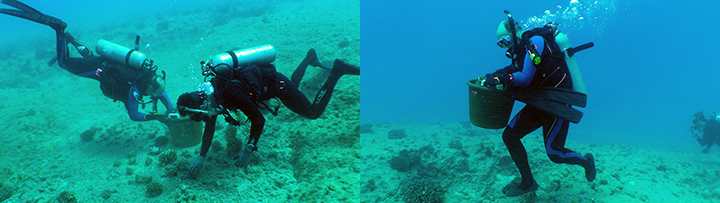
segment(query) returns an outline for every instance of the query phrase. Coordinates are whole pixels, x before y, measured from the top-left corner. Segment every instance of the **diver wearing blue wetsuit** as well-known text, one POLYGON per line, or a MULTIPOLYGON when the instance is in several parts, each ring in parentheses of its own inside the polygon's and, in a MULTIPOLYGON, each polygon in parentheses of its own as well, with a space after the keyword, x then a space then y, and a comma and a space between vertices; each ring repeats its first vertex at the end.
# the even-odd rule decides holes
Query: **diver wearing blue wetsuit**
MULTIPOLYGON (((487 80, 482 84, 489 87, 495 87, 499 84, 503 85, 507 92, 514 96, 514 92, 521 90, 534 90, 538 88, 549 89, 565 89, 572 92, 573 84, 568 67, 564 60, 564 55, 555 42, 553 32, 546 31, 547 27, 530 30, 522 34, 522 39, 518 39, 513 33, 519 33, 514 30, 520 29, 518 25, 510 26, 512 21, 504 20, 498 28, 498 45, 504 48, 508 48, 509 57, 513 58, 513 64, 497 71, 486 75, 487 80)), ((537 107, 529 103, 509 122, 502 135, 503 140, 522 177, 522 182, 517 186, 504 191, 507 196, 518 196, 535 190, 539 187, 532 175, 528 162, 527 153, 521 141, 523 137, 543 126, 543 135, 546 152, 550 160, 556 163, 562 163, 579 165, 585 168, 587 181, 593 181, 595 177, 595 166, 592 154, 581 155, 570 149, 564 147, 568 131, 569 120, 537 107)), ((559 104, 563 106, 570 106, 570 104, 559 104)))
MULTIPOLYGON (((114 100, 118 100, 123 102, 130 118, 134 121, 139 121, 158 120, 163 121, 168 117, 165 115, 139 113, 139 109, 140 104, 144 105, 150 103, 156 104, 157 100, 162 101, 168 111, 174 111, 175 108, 164 89, 164 71, 162 77, 156 74, 156 67, 146 68, 133 68, 127 67, 101 56, 94 56, 92 52, 65 31, 67 24, 61 20, 51 16, 45 15, 34 9, 20 2, 13 0, 2 0, 2 3, 16 8, 20 10, 6 9, 0 9, 0 13, 11 15, 47 25, 54 29, 56 33, 57 48, 56 46, 58 65, 69 72, 76 75, 97 80, 101 83, 101 89, 105 95, 114 100), (69 56, 68 43, 73 44, 83 58, 74 58, 69 56), (150 96, 152 100, 146 103, 142 101, 142 96, 150 96)), ((155 104, 152 110, 157 111, 155 104)))

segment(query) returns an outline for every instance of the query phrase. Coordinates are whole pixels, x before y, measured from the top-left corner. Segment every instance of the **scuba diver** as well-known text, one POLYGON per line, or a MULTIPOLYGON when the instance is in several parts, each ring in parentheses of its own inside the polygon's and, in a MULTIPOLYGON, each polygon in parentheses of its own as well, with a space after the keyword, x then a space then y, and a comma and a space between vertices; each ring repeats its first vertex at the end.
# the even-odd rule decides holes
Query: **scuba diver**
POLYGON ((528 162, 527 153, 521 141, 523 137, 541 127, 547 155, 551 161, 555 162, 582 166, 585 170, 585 176, 588 181, 594 181, 596 174, 596 169, 593 155, 589 153, 583 156, 565 146, 569 122, 578 123, 583 113, 570 106, 585 107, 586 101, 585 89, 573 56, 576 52, 593 46, 589 43, 575 48, 570 47, 567 37, 558 31, 556 24, 551 23, 541 28, 536 28, 523 33, 521 28, 513 19, 509 11, 504 11, 508 18, 502 21, 497 28, 496 33, 498 40, 497 45, 507 49, 506 56, 512 60, 512 64, 487 75, 481 85, 491 88, 501 89, 514 99, 526 103, 526 106, 515 115, 506 127, 502 135, 503 140, 511 156, 521 175, 522 182, 518 184, 514 181, 504 188, 503 192, 508 196, 518 196, 538 189, 538 185, 533 176, 528 162))
POLYGON ((57 43, 56 48, 57 56, 50 61, 50 67, 56 60, 60 67, 75 75, 100 81, 100 87, 104 95, 114 100, 123 102, 132 121, 142 121, 157 120, 164 122, 170 117, 174 118, 179 116, 170 113, 175 109, 165 90, 165 72, 161 76, 156 74, 157 66, 141 52, 137 51, 139 35, 136 39, 136 49, 129 49, 105 40, 100 40, 96 48, 98 56, 64 30, 68 24, 57 18, 46 15, 16 0, 1 0, 2 3, 18 9, 0 9, 0 13, 15 16, 49 26, 55 30, 57 43), (139 106, 145 107, 149 103, 153 103, 153 113, 149 114, 139 113, 139 106), (69 53, 68 44, 72 44, 83 58, 70 57, 69 53), (163 114, 157 114, 157 100, 161 100, 169 113, 163 114), (142 101, 144 96, 150 96, 151 100, 147 102, 142 101))
POLYGON ((211 78, 209 82, 203 83, 198 91, 185 93, 178 98, 177 104, 180 115, 189 117, 195 121, 204 121, 205 125, 199 158, 190 166, 189 175, 194 178, 199 174, 213 138, 218 115, 223 115, 228 123, 236 127, 240 123, 230 115, 230 111, 236 112, 240 110, 246 115, 251 125, 249 138, 246 146, 238 154, 235 158, 235 165, 239 167, 246 167, 251 153, 258 150, 257 144, 264 127, 265 119, 260 110, 268 110, 275 116, 279 107, 272 108, 265 102, 271 99, 278 99, 289 109, 298 114, 311 119, 316 119, 322 115, 329 102, 338 80, 344 75, 360 75, 360 70, 358 66, 351 65, 339 60, 319 62, 314 49, 310 49, 304 59, 296 69, 290 79, 278 72, 272 63, 275 59, 276 51, 270 44, 250 48, 218 54, 206 62, 201 62, 203 75, 211 78), (331 69, 330 74, 312 103, 298 88, 308 65, 327 69, 331 69))
POLYGON ((694 125, 690 128, 693 135, 700 145, 705 147, 701 152, 707 155, 711 146, 716 145, 720 146, 720 115, 713 113, 707 120, 702 111, 695 114, 692 121, 694 125), (702 138, 698 135, 702 133, 702 138))

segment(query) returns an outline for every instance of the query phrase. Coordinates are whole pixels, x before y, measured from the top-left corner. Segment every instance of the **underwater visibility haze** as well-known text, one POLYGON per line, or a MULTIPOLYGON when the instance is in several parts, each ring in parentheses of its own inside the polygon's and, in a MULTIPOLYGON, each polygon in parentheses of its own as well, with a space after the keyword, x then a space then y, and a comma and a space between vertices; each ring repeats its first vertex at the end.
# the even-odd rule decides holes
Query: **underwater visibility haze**
MULTIPOLYGON (((122 101, 117 103, 104 95, 97 81, 71 74, 56 64, 48 67, 48 62, 56 55, 55 32, 48 26, 5 14, 0 15, 0 98, 0 154, 0 202, 315 202, 359 202, 358 140, 360 90, 359 76, 344 75, 338 82, 327 109, 318 119, 307 119, 282 106, 276 117, 267 112, 263 134, 246 167, 236 167, 233 158, 247 143, 250 126, 245 115, 239 111, 234 117, 241 121, 238 127, 231 126, 220 119, 200 176, 188 177, 188 167, 199 157, 202 129, 179 136, 159 121, 132 122, 122 101)), ((360 65, 360 1, 356 0, 226 0, 204 1, 176 0, 144 1, 75 1, 19 0, 43 13, 60 19, 67 23, 66 31, 97 54, 94 46, 102 39, 130 48, 134 48, 136 36, 140 36, 138 48, 159 67, 158 74, 166 74, 166 92, 174 104, 182 93, 194 91, 207 79, 201 75, 200 62, 220 53, 268 44, 278 52, 273 63, 278 73, 290 76, 311 49, 315 49, 320 60, 340 59, 349 64, 360 65)), ((328 77, 329 70, 309 67, 299 87, 300 91, 312 100, 328 77)), ((150 113, 152 104, 141 105, 140 113, 150 113)), ((81 57, 70 45, 70 57, 81 57)), ((5 4, 0 4, 1 9, 16 9, 5 4)), ((159 113, 166 112, 160 104, 159 113)))
MULTIPOLYGON (((363 176, 364 201, 390 196, 396 201, 495 202, 716 202, 720 199, 720 177, 715 173, 720 165, 720 148, 713 146, 706 155, 690 131, 694 114, 702 110, 706 116, 720 111, 720 95, 716 92, 720 70, 714 61, 715 48, 720 42, 720 30, 713 23, 720 5, 719 1, 664 1, 570 0, 497 2, 485 1, 457 1, 440 3, 423 0, 419 1, 362 1, 362 53, 364 76, 362 80, 361 154, 366 163, 363 176), (539 130, 528 135, 522 140, 530 157, 530 166, 541 189, 532 196, 509 198, 501 193, 502 187, 519 175, 501 138, 502 130, 489 130, 470 125, 468 117, 468 87, 465 82, 511 64, 503 49, 498 48, 495 32, 499 22, 507 18, 502 12, 507 9, 526 31, 551 21, 558 23, 561 32, 566 33, 574 46, 594 41, 595 46, 574 55, 588 91, 586 108, 574 107, 585 114, 579 124, 570 124, 566 146, 581 153, 594 153, 599 177, 593 182, 586 182, 581 167, 553 163, 547 158, 539 130), (432 188, 428 190, 402 190, 412 186, 432 188), (382 185, 398 192, 370 187, 374 185, 382 185)), ((526 104, 515 102, 513 115, 526 104)))

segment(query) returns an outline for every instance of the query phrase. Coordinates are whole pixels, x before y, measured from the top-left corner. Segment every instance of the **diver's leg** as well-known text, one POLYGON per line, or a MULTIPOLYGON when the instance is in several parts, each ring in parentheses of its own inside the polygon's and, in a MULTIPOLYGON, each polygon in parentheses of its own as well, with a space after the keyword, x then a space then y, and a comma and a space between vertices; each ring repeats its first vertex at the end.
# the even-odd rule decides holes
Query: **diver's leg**
POLYGON ((705 146, 705 142, 706 143, 702 138, 695 134, 693 134, 693 136, 696 140, 701 146, 705 146))
POLYGON ((707 144, 705 148, 701 151, 702 153, 707 154, 709 153, 709 150, 712 145, 713 144, 707 144))
POLYGON ((517 196, 531 191, 538 188, 533 176, 528 161, 527 153, 525 148, 521 141, 522 138, 528 134, 541 126, 541 124, 537 116, 539 110, 531 106, 526 106, 519 112, 518 112, 505 129, 502 136, 504 142, 510 154, 522 177, 522 181, 518 187, 507 191, 506 195, 511 196, 517 196))
POLYGON ((583 156, 570 149, 564 147, 566 141, 569 123, 567 120, 551 116, 548 114, 543 125, 543 130, 546 152, 550 160, 556 163, 563 163, 583 166, 586 172, 586 179, 592 182, 595 178, 595 172, 594 157, 590 154, 583 156))
POLYGON ((278 87, 272 88, 271 89, 277 90, 277 96, 287 108, 296 113, 305 117, 311 118, 313 119, 319 117, 320 114, 317 114, 313 105, 303 93, 298 90, 298 85, 290 80, 285 76, 277 72, 277 82, 278 87))
POLYGON ((106 60, 100 57, 78 58, 73 58, 69 56, 68 45, 68 36, 73 37, 64 32, 56 30, 56 48, 58 65, 62 68, 71 73, 79 76, 97 80, 99 80, 99 76, 100 68, 105 61, 106 60))
POLYGON ((298 66, 293 73, 290 81, 294 82, 294 83, 299 85, 302 79, 303 78, 308 65, 315 66, 315 67, 320 66, 320 64, 317 57, 316 52, 314 49, 310 49, 303 60, 298 66))
POLYGON ((360 75, 360 67, 343 62, 342 60, 336 59, 333 64, 333 69, 332 67, 331 76, 333 72, 334 73, 341 76, 346 74, 351 75, 360 75))
POLYGON ((355 75, 359 75, 359 67, 347 64, 346 64, 340 60, 335 60, 332 71, 321 88, 316 95, 313 101, 312 106, 314 109, 314 114, 316 115, 310 118, 316 118, 320 116, 324 111, 328 104, 332 96, 335 87, 338 81, 343 75, 348 74, 355 75))
MULTIPOLYGON (((316 95, 312 103, 310 103, 306 97, 297 89, 299 84, 292 81, 286 82, 285 86, 278 97, 279 97, 283 104, 295 112, 308 118, 315 119, 322 115, 330 100, 335 87, 339 79, 346 74, 359 74, 359 68, 356 66, 346 64, 340 60, 336 60, 332 70, 326 81, 316 95)), ((282 81, 284 77, 286 79, 288 78, 278 73, 278 81, 282 81)))
POLYGON ((66 37, 66 41, 73 45, 77 50, 80 55, 84 58, 88 58, 94 56, 91 50, 86 47, 85 45, 80 42, 75 38, 68 32, 65 32, 66 37))

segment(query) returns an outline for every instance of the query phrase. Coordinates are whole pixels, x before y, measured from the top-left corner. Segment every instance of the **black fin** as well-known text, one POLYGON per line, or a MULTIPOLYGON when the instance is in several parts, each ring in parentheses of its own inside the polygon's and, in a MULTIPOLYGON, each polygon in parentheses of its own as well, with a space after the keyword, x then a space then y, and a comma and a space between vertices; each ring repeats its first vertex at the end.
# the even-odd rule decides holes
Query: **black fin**
POLYGON ((46 15, 27 5, 18 1, 14 0, 3 0, 0 2, 7 5, 16 8, 20 10, 4 9, 0 9, 0 13, 2 13, 22 18, 42 24, 48 25, 49 26, 56 30, 63 31, 67 26, 67 24, 61 20, 51 16, 46 15))
POLYGON ((320 66, 318 67, 325 69, 332 69, 334 61, 332 60, 325 60, 321 62, 320 61, 320 66), (328 68, 329 67, 331 68, 328 68))
POLYGON ((582 119, 583 113, 575 109, 570 105, 584 107, 586 106, 587 96, 582 93, 570 90, 560 88, 538 87, 523 87, 521 88, 515 88, 507 92, 513 97, 513 98, 526 104, 548 112, 553 115, 567 120, 574 123, 577 123, 582 119))
POLYGON ((48 67, 52 66, 58 59, 57 55, 51 59, 48 63, 48 67))
POLYGON ((360 68, 361 67, 349 64, 348 64, 342 61, 342 60, 337 59, 334 61, 333 68, 333 72, 338 71, 339 71, 339 73, 343 75, 347 74, 352 75, 360 75, 360 68))
POLYGON ((569 104, 575 106, 582 107, 586 107, 587 95, 583 93, 566 89, 561 88, 541 87, 516 87, 509 91, 512 96, 519 100, 523 100, 536 99, 540 98, 557 102, 565 104, 569 104))

